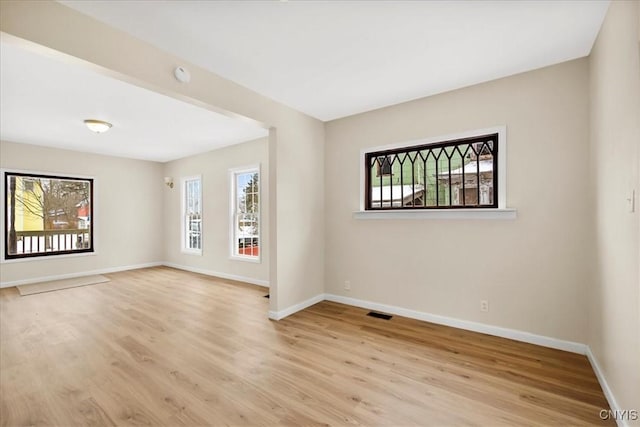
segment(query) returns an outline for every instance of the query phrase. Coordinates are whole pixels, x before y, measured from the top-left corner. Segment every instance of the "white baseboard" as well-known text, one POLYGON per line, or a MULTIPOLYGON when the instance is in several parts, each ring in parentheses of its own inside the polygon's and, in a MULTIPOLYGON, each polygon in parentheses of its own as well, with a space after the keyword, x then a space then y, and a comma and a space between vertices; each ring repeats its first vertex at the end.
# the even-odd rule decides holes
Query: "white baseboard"
POLYGON ((139 264, 134 265, 114 267, 66 274, 48 276, 44 276, 28 279, 19 280, 7 282, 0 282, 0 288, 4 288, 42 282, 67 279, 92 275, 113 273, 123 271, 145 268, 154 267, 163 265, 163 262, 153 262, 149 263, 139 264))
POLYGON ((92 270, 66 274, 46 276, 20 280, 4 282, 0 282, 0 288, 10 287, 49 281, 67 279, 91 275, 113 273, 123 271, 145 268, 160 266, 166 266, 183 270, 226 279, 240 281, 269 288, 269 282, 265 280, 261 280, 248 277, 218 272, 192 267, 180 265, 168 262, 152 262, 142 264, 114 267, 102 269, 92 270))
POLYGON ((275 320, 280 320, 295 313, 311 306, 324 300, 325 298, 325 294, 319 294, 302 302, 289 307, 283 310, 279 311, 269 311, 268 315, 270 319, 275 320))
POLYGON ((417 311, 395 306, 367 301, 333 294, 325 294, 326 300, 377 311, 448 326, 471 331, 512 339, 518 341, 529 343, 585 355, 587 351, 587 346, 583 344, 530 333, 522 331, 495 326, 417 311))
POLYGON ((219 272, 203 269, 196 267, 181 265, 165 261, 160 264, 169 267, 192 272, 225 279, 239 281, 256 285, 264 287, 269 288, 269 281, 267 280, 256 279, 254 278, 231 274, 219 272))
MULTIPOLYGON (((601 386, 610 408, 614 412, 619 411, 622 409, 618 404, 609 385, 605 378, 604 373, 590 347, 587 346, 587 351, 586 355, 592 367, 601 386)), ((626 427, 630 425, 624 420, 622 419, 616 419, 615 421, 619 427, 626 427)))
POLYGON ((277 312, 269 312, 269 317, 276 320, 280 320, 296 312, 304 309, 323 300, 331 301, 353 306, 387 313, 414 319, 457 328, 515 340, 585 355, 588 348, 585 344, 578 343, 506 328, 469 321, 417 311, 395 306, 331 294, 320 294, 312 298, 277 312))

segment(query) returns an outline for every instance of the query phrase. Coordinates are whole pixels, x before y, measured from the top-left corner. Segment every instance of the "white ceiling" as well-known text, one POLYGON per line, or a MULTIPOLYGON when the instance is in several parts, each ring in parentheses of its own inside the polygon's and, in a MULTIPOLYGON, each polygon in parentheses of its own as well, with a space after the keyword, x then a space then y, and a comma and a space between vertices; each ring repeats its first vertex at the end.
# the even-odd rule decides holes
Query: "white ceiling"
POLYGON ((4 140, 89 152, 162 162, 266 136, 268 130, 105 76, 84 68, 37 54, 6 42, 0 42, 0 138, 4 140), (113 124, 112 129, 105 134, 96 134, 88 130, 83 123, 83 119, 101 119, 113 124))
POLYGON ((608 8, 608 1, 304 1, 60 1, 69 6, 260 93, 322 120, 329 120, 538 68, 588 55, 608 8))

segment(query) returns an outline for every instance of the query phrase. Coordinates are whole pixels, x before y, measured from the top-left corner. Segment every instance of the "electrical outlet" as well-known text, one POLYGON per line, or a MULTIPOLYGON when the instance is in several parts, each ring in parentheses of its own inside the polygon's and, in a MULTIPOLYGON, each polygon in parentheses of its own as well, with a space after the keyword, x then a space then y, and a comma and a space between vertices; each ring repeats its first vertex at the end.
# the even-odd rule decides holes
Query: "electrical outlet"
POLYGON ((344 281, 344 289, 347 290, 351 290, 351 284, 349 280, 345 280, 347 281, 344 281))
POLYGON ((488 312, 489 310, 489 302, 486 300, 481 300, 480 303, 480 310, 483 312, 488 312))

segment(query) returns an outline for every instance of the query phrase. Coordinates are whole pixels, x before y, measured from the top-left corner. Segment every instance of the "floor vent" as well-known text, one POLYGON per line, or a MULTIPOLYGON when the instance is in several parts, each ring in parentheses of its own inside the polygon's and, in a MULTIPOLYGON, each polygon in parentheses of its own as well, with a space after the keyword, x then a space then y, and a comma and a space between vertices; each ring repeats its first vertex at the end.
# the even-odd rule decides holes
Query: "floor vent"
POLYGON ((372 311, 366 314, 369 316, 386 320, 389 320, 394 316, 377 312, 372 311))
POLYGON ((268 295, 264 295, 264 298, 270 298, 270 294, 266 294, 268 295))

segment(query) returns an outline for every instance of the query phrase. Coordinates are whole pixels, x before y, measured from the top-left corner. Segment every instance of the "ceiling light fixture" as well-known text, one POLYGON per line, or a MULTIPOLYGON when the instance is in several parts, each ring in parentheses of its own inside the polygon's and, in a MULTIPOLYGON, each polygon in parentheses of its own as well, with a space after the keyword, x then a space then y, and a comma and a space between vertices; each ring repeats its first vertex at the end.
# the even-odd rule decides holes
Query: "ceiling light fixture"
POLYGON ((103 133, 109 130, 112 126, 112 124, 104 121, 92 119, 87 119, 85 120, 84 121, 85 125, 92 131, 96 133, 103 133))

